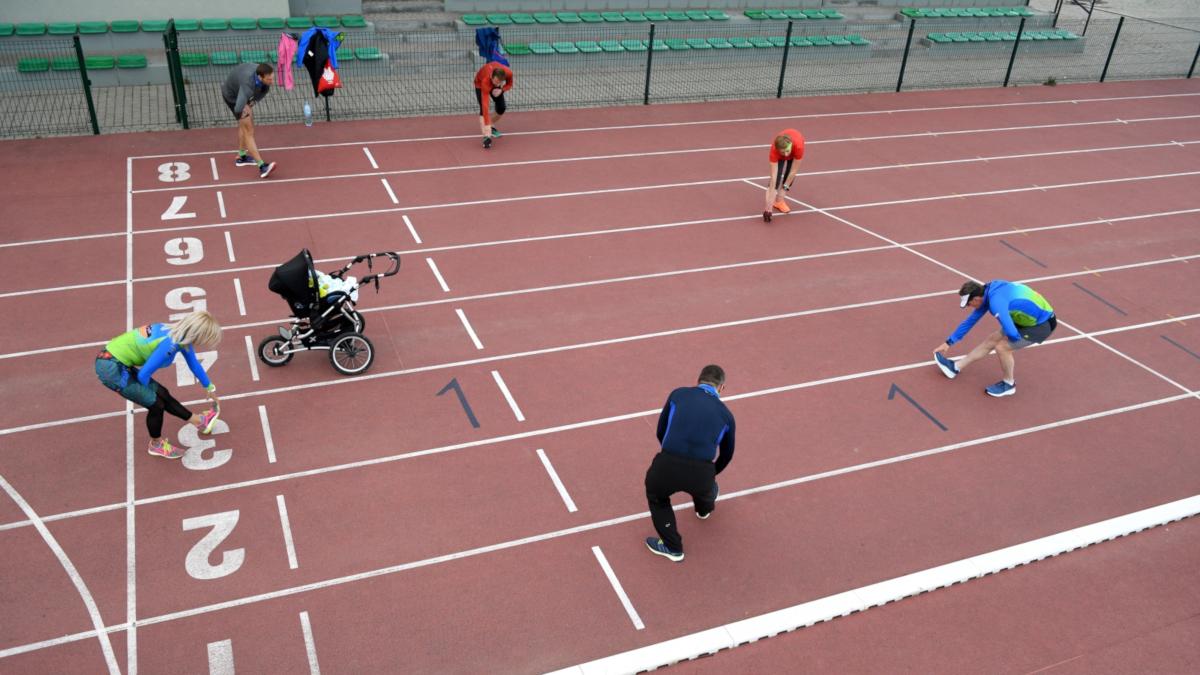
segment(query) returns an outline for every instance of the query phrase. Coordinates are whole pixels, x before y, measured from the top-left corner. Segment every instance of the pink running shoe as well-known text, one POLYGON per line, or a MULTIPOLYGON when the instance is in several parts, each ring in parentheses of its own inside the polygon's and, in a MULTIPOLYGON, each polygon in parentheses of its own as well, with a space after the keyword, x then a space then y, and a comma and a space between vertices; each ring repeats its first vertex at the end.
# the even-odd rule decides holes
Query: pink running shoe
POLYGON ((162 439, 160 443, 151 442, 147 451, 151 455, 171 459, 177 459, 183 456, 187 452, 183 449, 174 447, 168 440, 162 439))
POLYGON ((220 415, 219 409, 209 409, 202 414, 199 422, 197 425, 201 433, 206 434, 211 434, 213 428, 220 415))

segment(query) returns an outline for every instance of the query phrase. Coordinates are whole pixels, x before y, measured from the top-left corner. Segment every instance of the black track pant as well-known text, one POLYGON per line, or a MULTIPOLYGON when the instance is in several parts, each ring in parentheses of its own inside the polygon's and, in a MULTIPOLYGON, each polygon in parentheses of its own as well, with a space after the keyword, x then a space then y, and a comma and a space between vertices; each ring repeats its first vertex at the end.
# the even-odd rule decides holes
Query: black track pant
POLYGON ((172 396, 167 388, 158 383, 157 390, 157 397, 155 403, 148 408, 147 423, 147 428, 152 438, 161 438, 164 415, 164 411, 185 421, 191 419, 192 413, 172 396))
POLYGON ((645 481, 646 493, 652 520, 659 536, 667 547, 676 552, 683 552, 682 539, 678 532, 675 513, 671 506, 670 497, 677 492, 686 492, 692 497, 697 513, 706 514, 714 510, 717 491, 714 463, 660 452, 654 458, 646 474, 645 481))

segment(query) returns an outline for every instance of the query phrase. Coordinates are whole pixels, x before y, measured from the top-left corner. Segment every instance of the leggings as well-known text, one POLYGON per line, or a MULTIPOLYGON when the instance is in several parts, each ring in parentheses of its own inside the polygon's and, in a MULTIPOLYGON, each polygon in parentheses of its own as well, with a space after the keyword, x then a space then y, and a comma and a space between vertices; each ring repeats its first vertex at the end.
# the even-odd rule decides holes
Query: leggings
POLYGON ((782 189, 785 181, 793 165, 794 160, 790 159, 776 163, 777 169, 777 174, 774 187, 777 190, 782 189))
POLYGON ((158 438, 162 436, 163 416, 164 410, 174 416, 186 421, 191 418, 192 413, 172 396, 166 388, 160 384, 157 388, 157 398, 153 405, 148 407, 147 428, 152 438, 158 438))

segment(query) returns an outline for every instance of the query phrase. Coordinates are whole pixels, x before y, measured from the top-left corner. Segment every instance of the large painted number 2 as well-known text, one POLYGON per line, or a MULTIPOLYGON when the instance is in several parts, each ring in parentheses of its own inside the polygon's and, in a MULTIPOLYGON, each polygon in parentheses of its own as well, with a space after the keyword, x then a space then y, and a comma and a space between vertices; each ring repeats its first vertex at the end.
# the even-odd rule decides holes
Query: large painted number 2
POLYGON ((212 528, 187 554, 185 560, 185 569, 192 578, 203 580, 211 580, 230 575, 240 568, 245 558, 245 548, 222 551, 220 562, 214 565, 210 560, 217 548, 232 532, 236 526, 240 515, 238 510, 188 518, 182 521, 182 527, 185 531, 212 528))

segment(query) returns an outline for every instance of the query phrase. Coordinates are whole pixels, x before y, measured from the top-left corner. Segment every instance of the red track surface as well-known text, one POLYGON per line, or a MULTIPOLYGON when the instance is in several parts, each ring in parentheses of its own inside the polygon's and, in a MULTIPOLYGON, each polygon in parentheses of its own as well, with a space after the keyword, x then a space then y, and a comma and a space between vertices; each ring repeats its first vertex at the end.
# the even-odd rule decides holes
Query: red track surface
MULTIPOLYGON (((309 662, 299 614, 310 617, 316 657, 329 672, 530 672, 564 667, 1200 493, 1197 400, 1161 401, 1200 388, 1200 297, 1200 238, 1200 84, 1172 81, 515 114, 493 151, 478 150, 469 120, 446 118, 261 129, 260 141, 281 166, 268 182, 231 166, 228 130, 7 143, 0 160, 11 193, 0 255, 0 309, 21 320, 0 325, 0 474, 43 520, 92 593, 123 673, 133 652, 141 672, 205 672, 212 646, 228 639, 239 672, 302 671, 309 662), (98 345, 124 330, 128 287, 134 325, 166 319, 170 293, 194 287, 227 328, 212 373, 224 396, 226 431, 188 466, 146 456, 142 412, 127 439, 123 402, 97 383, 89 365, 98 345), (678 566, 648 555, 640 541, 651 532, 640 479, 654 450, 653 421, 664 396, 713 361, 730 373, 726 396, 739 422, 738 456, 721 479, 723 499, 712 521, 681 519, 688 559, 678 566), (331 268, 359 252, 401 250, 402 273, 361 298, 378 355, 369 377, 339 378, 322 353, 302 354, 284 369, 251 368, 244 341, 271 334, 285 307, 265 286, 272 268, 306 245, 331 268), (995 362, 984 361, 949 383, 928 362, 929 352, 962 317, 952 296, 963 277, 1032 280, 1065 322, 1049 343, 1018 355, 1019 395, 992 401, 979 390, 997 379, 995 362), (817 208, 763 224, 756 178, 771 133, 796 125, 810 141, 795 197, 817 208), (245 561, 217 578, 195 579, 184 560, 212 526, 184 529, 183 520, 236 512, 236 525, 207 560, 241 549, 245 561), (646 628, 635 629, 592 553, 601 548, 646 628), (777 483, 939 447, 947 451, 781 487, 777 483), (170 264, 164 247, 181 236, 200 240, 204 257, 193 265, 170 264), (579 510, 568 513, 536 451, 543 449, 579 510), (435 395, 456 378, 481 425, 473 429, 452 394, 435 395), (947 430, 887 394, 894 383, 929 410, 947 430), (285 501, 298 565, 290 568, 278 505, 285 501), (188 180, 160 182, 160 163, 188 162, 188 180), (526 418, 518 422, 491 374, 500 373, 526 418), (984 443, 970 441, 1065 421, 1061 426, 984 443), (178 196, 189 219, 160 219, 178 196), (462 309, 483 345, 475 347, 454 310, 462 309), (443 291, 425 258, 432 258, 450 290, 443 291)), ((1179 582, 1198 561, 1194 523, 1134 537, 687 665, 703 671, 763 671, 782 660, 865 669, 1034 670, 1051 665, 1088 672, 1194 663, 1197 597, 1179 582), (1124 575, 1146 573, 1180 585, 1169 603, 1149 603, 1139 586, 1112 593, 1132 621, 1117 623, 1075 594, 1081 579, 1094 579, 1098 595, 1124 575), (1033 614, 1076 631, 1054 645, 1022 620, 1033 614)), ((0 499, 0 672, 102 671, 101 642, 64 568, 12 499, 0 499)), ((163 382, 186 399, 199 395, 164 372, 163 382)))

